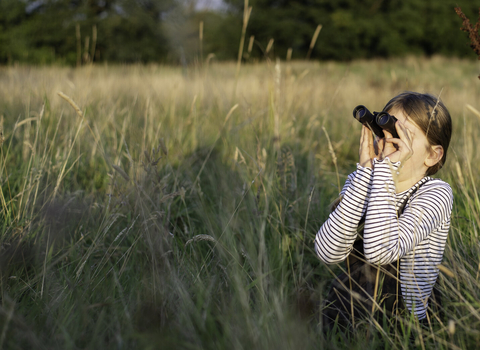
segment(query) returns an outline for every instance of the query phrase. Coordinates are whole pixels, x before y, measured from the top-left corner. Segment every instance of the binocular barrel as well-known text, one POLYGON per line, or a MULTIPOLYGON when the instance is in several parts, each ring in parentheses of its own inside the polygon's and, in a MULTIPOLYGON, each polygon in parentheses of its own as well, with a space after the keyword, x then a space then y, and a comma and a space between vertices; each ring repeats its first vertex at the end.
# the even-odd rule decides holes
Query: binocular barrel
POLYGON ((382 138, 384 137, 384 134, 382 128, 377 125, 375 116, 364 106, 362 105, 358 105, 353 111, 353 116, 361 123, 371 128, 377 137, 382 138))
POLYGON ((392 134, 393 138, 399 138, 398 134, 396 131, 395 124, 397 120, 394 116, 391 115, 386 112, 382 112, 378 113, 374 112, 373 115, 364 105, 358 105, 353 111, 353 116, 361 123, 370 127, 377 137, 381 138, 385 137, 383 130, 387 130, 392 134))
POLYGON ((377 114, 376 119, 377 125, 381 127, 382 129, 386 130, 391 133, 393 138, 399 138, 399 136, 396 130, 395 125, 395 124, 397 120, 398 119, 386 112, 381 112, 377 114))

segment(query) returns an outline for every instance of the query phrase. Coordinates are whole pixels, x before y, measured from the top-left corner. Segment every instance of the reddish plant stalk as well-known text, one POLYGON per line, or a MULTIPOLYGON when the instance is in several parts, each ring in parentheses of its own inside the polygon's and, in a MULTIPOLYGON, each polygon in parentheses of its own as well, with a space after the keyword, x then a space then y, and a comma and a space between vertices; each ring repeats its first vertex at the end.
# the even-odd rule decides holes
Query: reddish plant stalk
MULTIPOLYGON (((470 21, 462 11, 460 7, 455 7, 455 11, 462 20, 463 21, 463 25, 460 29, 468 34, 470 39, 470 46, 478 56, 479 61, 480 59, 480 36, 479 32, 480 26, 480 7, 479 10, 479 18, 477 22, 474 27, 471 25, 470 21)), ((480 75, 478 77, 480 80, 480 75)))

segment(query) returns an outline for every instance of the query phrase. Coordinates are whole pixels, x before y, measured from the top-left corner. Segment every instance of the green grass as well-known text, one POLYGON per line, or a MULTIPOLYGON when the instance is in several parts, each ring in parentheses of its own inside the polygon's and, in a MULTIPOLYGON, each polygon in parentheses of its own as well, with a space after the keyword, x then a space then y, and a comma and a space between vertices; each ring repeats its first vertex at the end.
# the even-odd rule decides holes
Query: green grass
POLYGON ((480 338, 479 244, 478 239, 480 221, 478 136, 480 119, 467 105, 479 110, 479 63, 438 57, 427 59, 413 57, 387 61, 357 61, 350 63, 285 62, 243 66, 235 83, 235 63, 213 63, 208 67, 187 69, 159 66, 98 66, 75 69, 55 67, 0 67, 0 110, 5 138, 0 155, 1 205, 0 298, 0 348, 17 349, 139 348, 234 349, 332 348, 337 349, 412 348, 475 348, 480 338), (324 336, 313 316, 338 268, 320 263, 313 249, 313 237, 329 213, 329 205, 357 161, 360 127, 350 113, 360 103, 379 111, 389 99, 405 89, 439 94, 454 118, 454 135, 445 168, 437 175, 451 184, 455 197, 451 229, 443 263, 455 276, 440 275, 439 284, 444 297, 445 318, 438 320, 431 329, 420 329, 413 320, 402 320, 402 329, 386 332, 368 321, 352 334, 324 336), (56 92, 61 91, 72 98, 84 113, 84 119, 56 92), (329 136, 337 161, 338 173, 333 163, 325 131, 329 136))

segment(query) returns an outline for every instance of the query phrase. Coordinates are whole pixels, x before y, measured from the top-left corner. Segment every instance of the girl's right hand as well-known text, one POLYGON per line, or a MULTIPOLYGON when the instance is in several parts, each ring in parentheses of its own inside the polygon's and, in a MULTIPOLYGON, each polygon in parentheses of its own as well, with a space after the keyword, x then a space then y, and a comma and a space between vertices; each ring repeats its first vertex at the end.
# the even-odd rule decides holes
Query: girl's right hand
POLYGON ((399 161, 403 164, 407 160, 412 156, 413 152, 412 148, 413 140, 411 131, 408 129, 401 123, 398 120, 395 125, 399 138, 393 138, 390 132, 384 130, 385 136, 384 142, 385 146, 383 150, 385 157, 389 157, 389 158, 392 163, 399 161))
POLYGON ((359 156, 359 164, 363 167, 368 167, 373 169, 373 160, 377 155, 374 147, 373 140, 373 136, 371 130, 363 124, 362 131, 360 143, 359 156))

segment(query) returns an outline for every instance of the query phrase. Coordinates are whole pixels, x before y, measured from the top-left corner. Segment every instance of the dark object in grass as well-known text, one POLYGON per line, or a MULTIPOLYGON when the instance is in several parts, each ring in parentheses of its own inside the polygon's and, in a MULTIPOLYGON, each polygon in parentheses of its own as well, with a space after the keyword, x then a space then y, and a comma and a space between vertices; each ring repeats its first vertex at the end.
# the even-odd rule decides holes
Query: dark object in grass
MULTIPOLYGON (((471 47, 478 56, 479 61, 480 59, 480 36, 479 32, 480 26, 480 7, 479 10, 479 19, 473 28, 470 21, 462 11, 460 7, 455 7, 455 11, 459 17, 463 20, 463 25, 460 29, 465 32, 469 34, 470 44, 471 47)), ((480 80, 480 75, 478 77, 480 80)))
POLYGON ((396 130, 395 125, 397 119, 393 116, 386 112, 373 112, 373 115, 364 105, 359 105, 353 110, 353 114, 354 118, 371 129, 377 137, 381 138, 385 137, 383 130, 390 132, 394 138, 400 138, 396 130))

